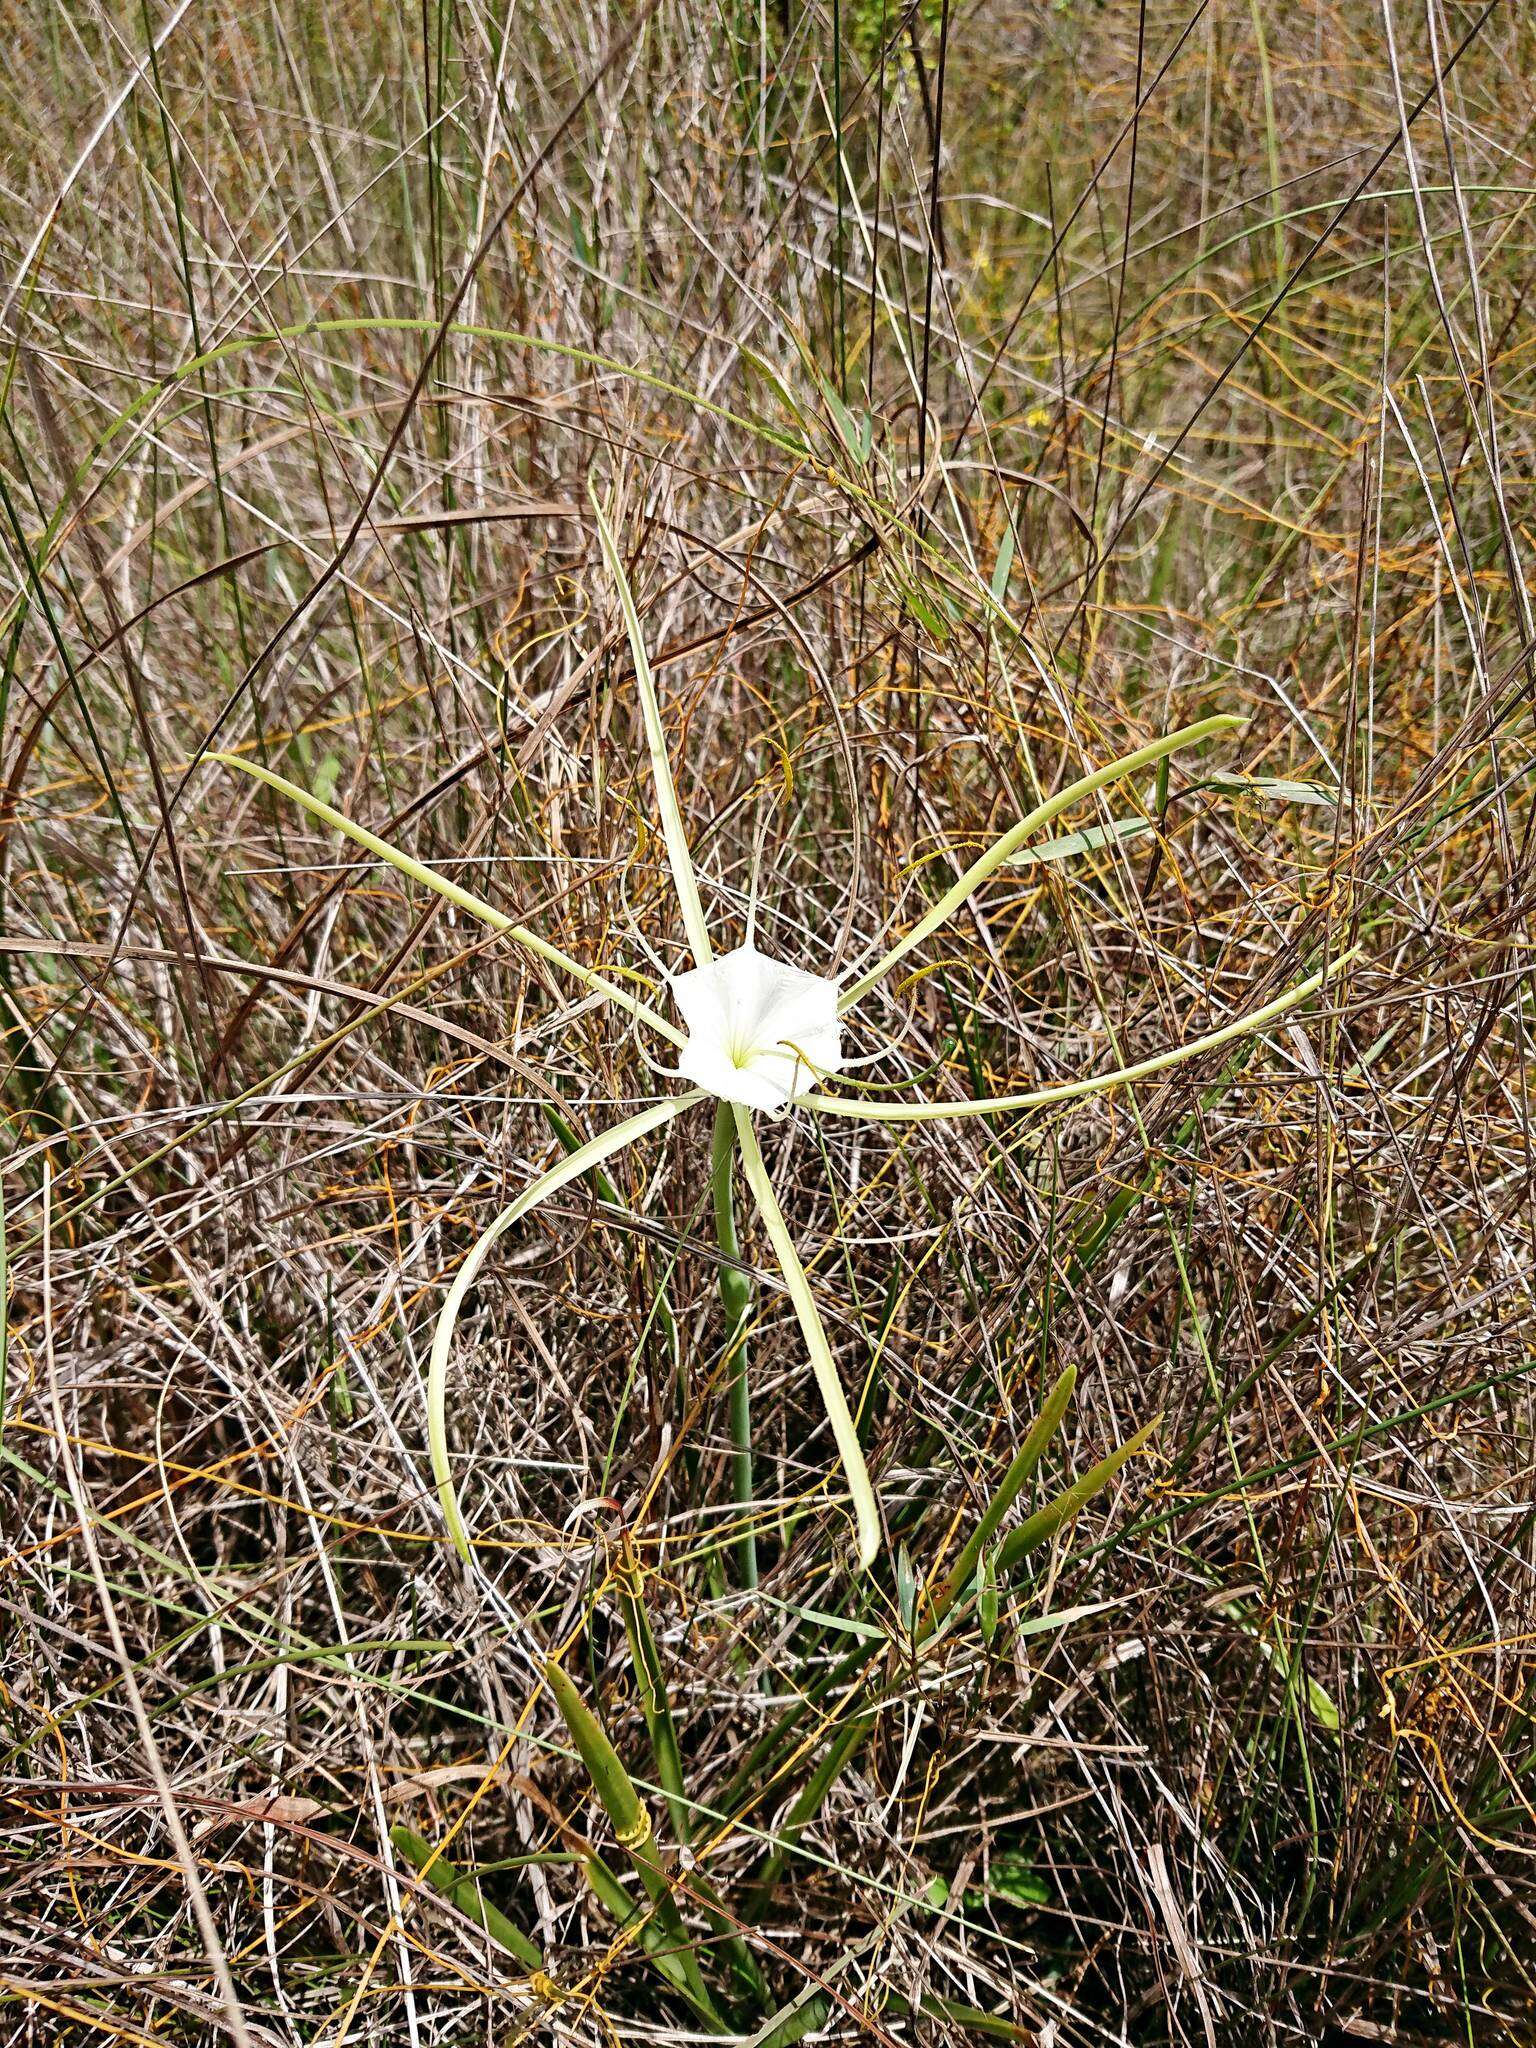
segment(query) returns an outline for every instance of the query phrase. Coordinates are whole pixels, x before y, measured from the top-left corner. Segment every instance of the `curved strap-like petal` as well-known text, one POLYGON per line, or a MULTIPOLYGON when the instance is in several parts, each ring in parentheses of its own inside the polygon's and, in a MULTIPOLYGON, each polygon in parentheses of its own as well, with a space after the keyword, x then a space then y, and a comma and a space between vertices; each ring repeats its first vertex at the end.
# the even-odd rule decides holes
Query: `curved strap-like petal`
POLYGON ((855 1427, 826 1334, 808 1280, 775 1195, 748 1110, 734 1104, 734 1113, 745 1175, 765 1227, 800 1324, 850 1490, 857 1526, 857 1555, 860 1568, 868 1568, 879 1551, 881 1535, 877 1503, 855 1427))
POLYGON ((685 1035, 653 1008, 467 890, 383 840, 307 790, 255 762, 224 752, 207 757, 265 783, 397 870, 575 978, 681 1047, 685 1035))
POLYGON ((640 621, 620 549, 610 524, 593 489, 590 494, 603 556, 616 586, 631 648, 666 849, 685 931, 698 966, 708 965, 713 955, 671 770, 657 692, 647 657, 640 621))
POLYGON ((885 1122, 908 1122, 971 1117, 1041 1107, 1102 1092, 1116 1086, 1157 1075, 1175 1065, 1258 1030, 1309 997, 1362 950, 1357 946, 1275 999, 1227 1025, 1183 1045, 1101 1075, 1016 1094, 952 1102, 872 1100, 807 1093, 798 1098, 800 1106, 826 1113, 885 1122))
POLYGON ((1217 714, 1167 734, 1074 781, 1039 804, 972 864, 913 929, 841 995, 838 1008, 844 1012, 879 982, 892 967, 948 921, 976 889, 1020 850, 1027 838, 1076 802, 1113 782, 1213 734, 1246 723, 1242 717, 1232 714, 1217 714))
POLYGON ((454 1331, 466 1297, 490 1251, 507 1230, 555 1192, 704 1098, 695 1090, 654 1105, 583 1144, 536 1179, 494 1219, 473 1246, 454 1279, 438 1317, 429 1360, 427 1403, 429 1457, 448 1531, 460 1556, 469 1559, 468 1534, 460 1512, 450 1469, 446 1425, 447 1370, 454 1331))

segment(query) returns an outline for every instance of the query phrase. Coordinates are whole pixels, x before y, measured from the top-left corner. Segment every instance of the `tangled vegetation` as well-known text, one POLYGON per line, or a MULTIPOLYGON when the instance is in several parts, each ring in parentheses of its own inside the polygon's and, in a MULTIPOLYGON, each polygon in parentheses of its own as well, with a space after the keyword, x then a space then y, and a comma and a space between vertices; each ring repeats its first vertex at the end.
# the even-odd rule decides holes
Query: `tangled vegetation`
POLYGON ((1536 2028, 1532 1140, 1533 706, 1531 13, 1515 4, 837 0, 570 7, 21 0, 0 85, 0 1091, 6 1332, 0 1374, 0 2043, 751 2043, 1529 2043, 1536 2028))

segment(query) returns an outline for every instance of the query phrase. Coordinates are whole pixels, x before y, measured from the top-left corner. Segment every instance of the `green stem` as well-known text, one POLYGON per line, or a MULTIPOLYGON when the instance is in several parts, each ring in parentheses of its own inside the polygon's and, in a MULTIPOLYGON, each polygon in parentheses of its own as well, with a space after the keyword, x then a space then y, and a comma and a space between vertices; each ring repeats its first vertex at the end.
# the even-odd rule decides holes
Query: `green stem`
POLYGON ((733 1188, 737 1138, 732 1105, 722 1100, 717 1103, 712 1146, 712 1196, 717 1243, 725 1261, 719 1269, 721 1298, 725 1313, 729 1422, 732 1451, 732 1491, 742 1519, 736 1546, 743 1588, 753 1590, 758 1584, 756 1541, 752 1520, 754 1497, 752 1442, 746 1330, 752 1307, 752 1283, 741 1267, 733 1188))

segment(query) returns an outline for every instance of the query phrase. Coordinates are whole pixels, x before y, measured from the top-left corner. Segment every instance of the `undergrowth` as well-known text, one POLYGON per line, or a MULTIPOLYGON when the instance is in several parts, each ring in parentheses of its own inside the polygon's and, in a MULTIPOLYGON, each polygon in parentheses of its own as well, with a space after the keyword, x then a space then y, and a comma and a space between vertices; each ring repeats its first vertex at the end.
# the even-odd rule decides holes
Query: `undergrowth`
POLYGON ((0 1374, 0 2039, 21 2042, 553 2042, 1526 2043, 1534 2030, 1533 1764, 1531 937, 1532 17, 1515 3, 1281 7, 1268 0, 503 8, 490 0, 277 0, 265 9, 23 0, 0 75, 0 1006, 6 1335, 0 1374), (844 1116, 813 1092, 733 1146, 730 1119, 678 1115, 604 1157, 580 1148, 678 1090, 669 978, 691 966, 645 675, 708 928, 850 988, 1004 835, 1083 776, 1200 724, 1039 824, 845 1016, 844 1116), (429 1442, 429 1358, 440 1307, 486 1226, 567 1160, 457 1301, 444 1440, 429 1442), (327 817, 373 832, 415 871, 339 835, 327 817))

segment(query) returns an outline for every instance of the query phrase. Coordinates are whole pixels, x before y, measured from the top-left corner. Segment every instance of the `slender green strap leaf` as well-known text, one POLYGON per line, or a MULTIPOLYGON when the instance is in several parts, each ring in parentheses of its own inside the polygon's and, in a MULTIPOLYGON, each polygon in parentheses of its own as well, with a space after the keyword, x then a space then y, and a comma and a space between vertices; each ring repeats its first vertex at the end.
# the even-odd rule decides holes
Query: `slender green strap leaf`
POLYGON ((933 1621, 936 1626, 971 1583, 983 1548, 990 1542, 1012 1504, 1035 1469, 1058 1426, 1075 1387, 1076 1367, 1069 1364, 1050 1390, 1030 1430, 934 1600, 933 1621))
POLYGON ((530 1971, 542 1971, 542 1952, 513 1922, 483 1898, 478 1882, 470 1875, 462 1873, 432 1845, 404 1825, 391 1827, 390 1838, 397 1851, 454 1907, 479 1926, 530 1971))
POLYGON ((473 1246, 452 1283, 435 1327, 429 1363, 427 1401, 429 1455, 445 1519, 456 1549, 467 1561, 469 1552, 467 1532, 459 1509, 449 1461, 446 1425, 447 1372, 453 1335, 464 1301, 491 1249, 505 1232, 549 1196, 596 1167, 630 1143, 652 1132, 703 1098, 698 1090, 657 1103, 577 1148, 536 1179, 498 1215, 473 1246))
POLYGON ((652 1829, 649 1813, 600 1723, 581 1698, 572 1680, 558 1663, 552 1660, 545 1664, 544 1676, 621 1845, 631 1851, 648 1840, 652 1829))
POLYGON ((581 982, 681 1047, 686 1036, 645 1002, 593 970, 461 886, 393 846, 307 790, 255 762, 223 752, 208 757, 268 785, 387 864, 581 982))
POLYGON ((624 1555, 615 1572, 615 1587, 629 1647, 639 1700, 650 1740, 657 1780, 663 1791, 676 1840, 686 1845, 690 1831, 690 1805, 683 1782, 680 1748, 658 1648, 645 1605, 641 1570, 626 1536, 624 1555))
POLYGON ((1216 772, 1197 784, 1196 788, 1210 788, 1232 795, 1246 795, 1277 802, 1338 807, 1342 794, 1337 786, 1261 775, 1244 775, 1216 772))
POLYGON ((883 1122, 907 1122, 969 1117, 1041 1107, 1094 1094, 1155 1075, 1262 1028, 1312 995, 1360 954, 1358 946, 1342 954, 1280 996, 1220 1028, 1181 1045, 1106 1074, 1006 1096, 969 1099, 952 1103, 827 1096, 812 1091, 799 1099, 812 1110, 883 1122))
POLYGON ((733 1106, 745 1174, 768 1235, 800 1324, 850 1489, 857 1526, 857 1556, 860 1567, 866 1570, 879 1552, 881 1537, 878 1509, 855 1426, 809 1283, 773 1189, 749 1112, 742 1105, 733 1106))
POLYGON ((698 965, 708 964, 713 956, 668 755, 657 692, 647 655, 637 609, 618 542, 594 490, 590 493, 603 556, 618 593, 635 668, 663 833, 685 932, 698 965))
POLYGON ((875 986, 899 961, 949 921, 970 895, 1016 854, 1032 834, 1086 796, 1182 748, 1246 722, 1239 716, 1221 713, 1176 730, 1080 778, 1042 802, 974 862, 913 929, 843 993, 838 1006, 845 1011, 875 986))
POLYGON ((634 1928, 639 1947, 667 1984, 697 2012, 711 2033, 718 2035, 731 2031, 698 1976, 697 1966, 674 1908, 670 1917, 650 1903, 634 1900, 602 1858, 592 1853, 581 1858, 583 1874, 593 1894, 624 1931, 634 1928))
POLYGON ((813 1987, 809 1992, 796 1999, 790 2007, 774 2015, 771 2020, 747 2039, 744 2048, 793 2048, 809 2034, 818 2032, 826 2026, 832 2010, 831 1998, 813 1987))
POLYGON ((1145 1444, 1161 1420, 1160 1414, 1142 1427, 1134 1436, 1070 1485, 1067 1489, 1010 1533, 999 1546, 997 1558, 999 1572, 1006 1572, 1055 1534, 1059 1527, 1109 1484, 1122 1467, 1145 1444))
MULTIPOLYGON (((672 1979, 719 2030, 724 2023, 710 1995, 665 1874, 655 1853, 649 1812, 596 1716, 587 1708, 571 1679, 557 1662, 549 1660, 543 1674, 621 1845, 626 1849, 651 1902, 657 1926, 667 1942, 664 1949, 646 1948, 659 1962, 662 1954, 680 1975, 672 1979)), ((626 1909, 631 1904, 621 1891, 626 1909)))
MULTIPOLYGON (((1023 2027, 1005 2016, 988 2013, 980 2009, 927 1992, 918 2001, 919 2011, 926 2017, 942 2020, 962 2035, 981 2033, 991 2038, 1027 2044, 1038 2040, 1039 2036, 1032 2027, 1023 2027)), ((892 1997, 891 2002, 893 2011, 910 2010, 910 2002, 903 1998, 892 1997)))
MULTIPOLYGON (((661 1787, 676 1840, 685 1845, 690 1839, 693 1809, 684 1784, 680 1745, 666 1685, 660 1652, 646 1607, 642 1572, 627 1534, 614 1578, 634 1670, 636 1686, 656 1768, 656 1780, 661 1787)), ((767 1995, 762 1973, 701 1866, 696 1862, 687 1875, 687 1890, 706 1915, 719 1949, 728 1959, 742 1988, 755 1999, 767 1995)))

